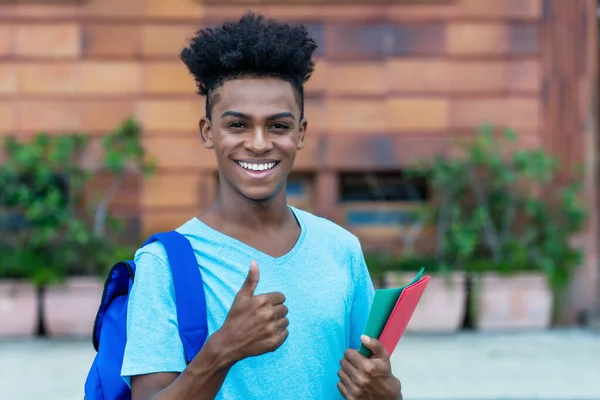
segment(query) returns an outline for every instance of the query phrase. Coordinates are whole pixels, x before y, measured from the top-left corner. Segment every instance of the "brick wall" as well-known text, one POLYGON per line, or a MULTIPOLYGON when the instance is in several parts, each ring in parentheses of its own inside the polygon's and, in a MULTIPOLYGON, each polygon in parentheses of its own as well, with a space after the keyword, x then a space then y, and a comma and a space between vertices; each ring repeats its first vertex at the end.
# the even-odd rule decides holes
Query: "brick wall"
MULTIPOLYGON (((376 5, 277 5, 275 1, 254 8, 271 16, 306 24, 320 44, 318 68, 307 89, 307 115, 310 121, 309 139, 297 162, 298 171, 315 171, 316 211, 335 219, 336 215, 335 171, 356 169, 369 170, 394 170, 437 152, 452 151, 452 137, 470 137, 478 125, 487 122, 510 126, 519 130, 524 146, 541 146, 543 125, 541 31, 543 0, 443 0, 409 4, 399 1, 376 5)), ((202 4, 196 0, 126 0, 52 1, 57 4, 42 5, 10 0, 0 6, 0 134, 14 133, 26 137, 43 130, 49 133, 80 129, 97 138, 132 114, 144 125, 144 143, 160 164, 158 175, 134 194, 135 184, 123 190, 121 205, 142 216, 144 232, 170 228, 204 207, 214 197, 214 159, 212 153, 203 150, 197 136, 196 123, 203 111, 203 99, 196 96, 193 81, 178 58, 179 51, 196 29, 240 15, 248 6, 202 4)))
MULTIPOLYGON (((518 129, 526 146, 539 146, 542 118, 540 36, 541 0, 450 0, 423 2, 428 4, 336 5, 264 5, 254 8, 268 15, 306 24, 320 45, 317 70, 307 89, 307 115, 311 123, 307 146, 298 157, 297 170, 322 171, 316 177, 317 211, 334 218, 337 194, 322 192, 333 190, 331 171, 360 168, 374 170, 399 168, 436 152, 451 150, 450 137, 471 135, 479 123, 490 122, 518 129)), ((0 132, 29 136, 41 130, 51 133, 80 129, 97 138, 132 114, 143 123, 145 145, 160 163, 157 177, 143 184, 139 195, 124 189, 122 205, 142 216, 144 232, 170 228, 204 207, 214 196, 214 159, 212 153, 203 150, 197 137, 196 124, 203 111, 203 99, 196 96, 193 81, 178 58, 179 51, 196 29, 240 15, 248 6, 218 6, 191 0, 118 0, 64 1, 49 5, 13 3, 0 5, 0 132)))
MULTIPOLYGON (((314 210, 339 221, 338 172, 352 170, 396 170, 435 153, 453 151, 452 138, 470 138, 478 125, 488 122, 518 129, 524 147, 543 146, 574 161, 596 159, 593 135, 589 119, 590 103, 588 90, 595 76, 596 33, 594 0, 538 0, 440 0, 368 2, 364 4, 326 5, 335 1, 313 1, 308 5, 279 5, 273 0, 253 8, 267 15, 305 24, 320 44, 318 68, 307 89, 306 112, 311 126, 306 147, 298 156, 297 171, 313 173, 314 210)), ((157 177, 142 184, 131 179, 119 196, 116 209, 124 216, 141 218, 144 233, 173 227, 203 209, 214 197, 216 187, 213 154, 201 148, 196 127, 204 108, 203 99, 196 96, 193 81, 178 58, 179 51, 197 28, 239 16, 249 5, 224 5, 228 0, 78 0, 0 0, 0 137, 10 133, 29 138, 37 132, 85 131, 97 139, 131 115, 144 125, 144 143, 160 165, 157 177)), ((585 238, 588 260, 577 285, 578 303, 589 304, 597 295, 597 233, 594 220, 585 238)), ((595 211, 596 180, 591 176, 587 191, 595 211)))

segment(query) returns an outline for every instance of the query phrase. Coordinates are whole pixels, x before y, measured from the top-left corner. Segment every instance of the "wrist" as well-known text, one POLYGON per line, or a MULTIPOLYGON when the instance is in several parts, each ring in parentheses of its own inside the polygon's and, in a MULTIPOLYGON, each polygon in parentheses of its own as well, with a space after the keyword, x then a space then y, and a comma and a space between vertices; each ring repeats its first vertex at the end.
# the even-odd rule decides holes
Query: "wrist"
POLYGON ((228 336, 225 330, 221 329, 215 332, 207 341, 205 346, 208 346, 208 350, 217 361, 217 364, 222 368, 230 368, 241 359, 238 349, 235 346, 235 342, 228 339, 228 336))

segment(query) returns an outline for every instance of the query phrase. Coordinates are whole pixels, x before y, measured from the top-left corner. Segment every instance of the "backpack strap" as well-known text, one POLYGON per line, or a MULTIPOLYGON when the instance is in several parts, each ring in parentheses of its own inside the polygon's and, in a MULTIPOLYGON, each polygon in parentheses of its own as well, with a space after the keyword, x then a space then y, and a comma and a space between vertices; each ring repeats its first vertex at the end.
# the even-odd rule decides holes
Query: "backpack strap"
POLYGON ((169 260, 175 291, 175 295, 179 333, 184 349, 187 363, 191 362, 203 346, 208 332, 205 294, 201 275, 196 257, 189 241, 182 235, 175 231, 170 231, 156 234, 147 239, 143 246, 155 241, 159 241, 163 244, 169 260))

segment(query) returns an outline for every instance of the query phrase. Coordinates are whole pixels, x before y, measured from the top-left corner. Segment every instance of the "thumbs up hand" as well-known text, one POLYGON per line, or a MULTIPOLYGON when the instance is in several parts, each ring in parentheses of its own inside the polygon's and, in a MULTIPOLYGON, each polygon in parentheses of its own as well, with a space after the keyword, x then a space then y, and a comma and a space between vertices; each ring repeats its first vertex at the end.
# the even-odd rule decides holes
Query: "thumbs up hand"
POLYGON ((252 260, 247 278, 238 292, 233 302, 232 306, 220 331, 224 345, 231 349, 235 361, 254 356, 274 351, 284 343, 288 335, 287 329, 289 322, 287 318, 288 309, 284 304, 285 296, 278 292, 263 294, 256 296, 255 291, 259 281, 260 273, 257 263, 252 260))

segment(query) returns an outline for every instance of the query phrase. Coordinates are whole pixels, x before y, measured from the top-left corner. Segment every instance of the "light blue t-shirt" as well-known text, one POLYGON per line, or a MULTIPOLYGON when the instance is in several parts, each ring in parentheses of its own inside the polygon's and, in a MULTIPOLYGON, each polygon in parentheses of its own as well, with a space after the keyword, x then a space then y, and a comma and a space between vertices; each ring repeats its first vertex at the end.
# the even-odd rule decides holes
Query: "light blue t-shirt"
MULTIPOLYGON (((190 240, 200 267, 205 287, 207 307, 209 336, 221 327, 236 295, 248 274, 250 261, 255 260, 260 268, 260 278, 255 294, 277 291, 285 293, 289 324, 289 335, 285 343, 274 352, 242 360, 233 366, 228 374, 217 399, 221 400, 238 399, 250 400, 257 399, 306 399, 333 400, 342 398, 337 387, 339 363, 346 348, 359 348, 373 298, 374 291, 358 239, 340 226, 304 211, 291 207, 301 227, 301 234, 293 249, 281 257, 274 258, 211 228, 195 217, 176 229, 190 240)), ((173 284, 164 247, 155 241, 136 252, 136 278, 130 294, 127 321, 127 341, 121 375, 129 384, 131 376, 159 372, 182 372, 186 366, 183 347, 178 333, 173 284)))

